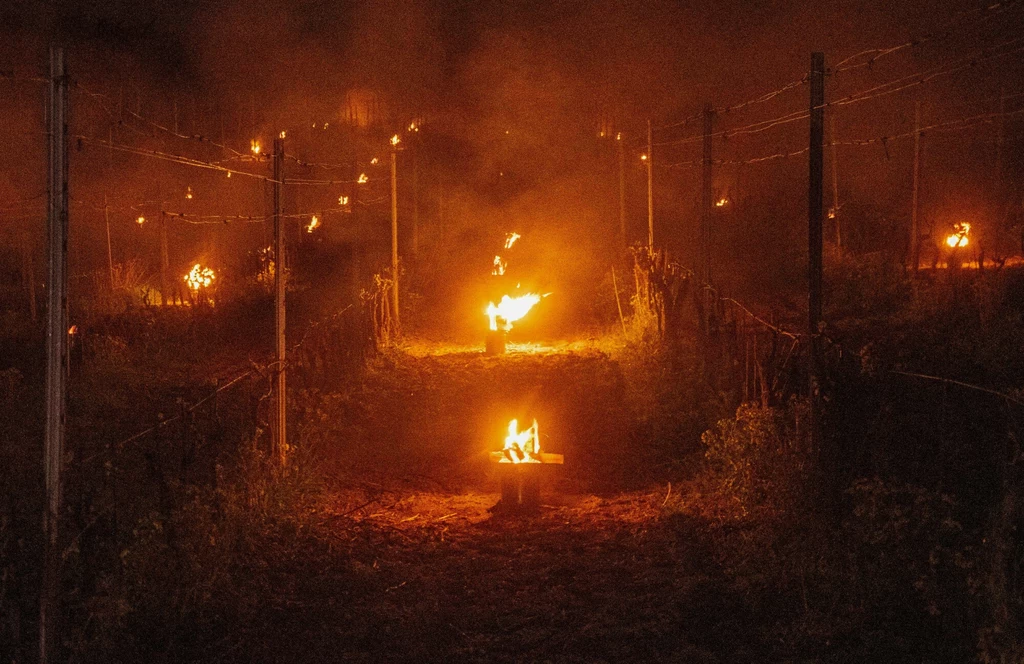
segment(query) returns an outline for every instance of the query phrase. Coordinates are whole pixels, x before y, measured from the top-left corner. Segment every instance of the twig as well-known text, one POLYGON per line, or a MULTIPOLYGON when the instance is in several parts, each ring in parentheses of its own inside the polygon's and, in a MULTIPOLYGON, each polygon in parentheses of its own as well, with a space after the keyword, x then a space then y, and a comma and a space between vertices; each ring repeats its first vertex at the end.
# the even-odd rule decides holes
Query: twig
POLYGON ((668 489, 664 501, 663 499, 662 507, 664 507, 667 503, 672 491, 672 487, 671 482, 668 482, 668 489))
POLYGON ((626 329, 619 294, 614 266, 611 267, 611 272, 613 283, 613 287, 621 325, 622 325, 623 334, 626 335, 626 329))

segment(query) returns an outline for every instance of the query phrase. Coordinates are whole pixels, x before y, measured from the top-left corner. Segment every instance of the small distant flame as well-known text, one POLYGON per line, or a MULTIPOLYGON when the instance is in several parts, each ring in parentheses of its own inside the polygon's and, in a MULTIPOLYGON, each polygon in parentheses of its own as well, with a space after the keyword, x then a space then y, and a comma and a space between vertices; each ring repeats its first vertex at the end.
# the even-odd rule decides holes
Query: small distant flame
POLYGON ((343 195, 339 196, 338 201, 339 205, 344 206, 348 205, 349 201, 349 197, 346 195, 343 195))
POLYGON ((498 318, 503 321, 502 329, 508 331, 512 329, 512 323, 522 319, 544 296, 528 293, 521 296, 513 297, 504 295, 497 306, 491 301, 485 311, 489 319, 489 328, 493 331, 498 331, 498 318))
POLYGON ((506 270, 507 264, 499 255, 496 255, 493 262, 492 275, 495 276, 500 276, 504 275, 506 270))
POLYGON ((419 127, 415 121, 409 124, 408 130, 411 132, 417 132, 419 131, 419 127))
POLYGON ((68 330, 68 335, 74 336, 78 331, 78 327, 79 326, 72 324, 68 330))
POLYGON ((970 223, 966 222, 954 224, 954 233, 950 235, 946 238, 946 244, 952 248, 960 248, 968 246, 969 242, 968 236, 971 228, 970 223))
POLYGON ((531 427, 519 432, 518 420, 514 419, 509 422, 507 435, 504 442, 503 456, 500 462, 505 463, 540 463, 539 427, 535 418, 531 427))
POLYGON ((645 161, 646 162, 648 158, 648 155, 646 154, 642 154, 640 157, 641 161, 645 161))
POLYGON ((227 171, 227 178, 230 178, 232 174, 232 172, 231 171, 227 171))
POLYGON ((723 197, 722 197, 715 202, 715 206, 718 207, 722 207, 726 206, 729 202, 727 198, 723 197))
POLYGON ((311 233, 320 226, 320 219, 316 214, 311 217, 310 223, 306 227, 306 232, 311 233))
POLYGON ((357 181, 358 184, 364 184, 368 182, 368 178, 366 174, 365 173, 361 173, 357 181))
POLYGON ((622 139, 622 135, 621 132, 617 132, 616 135, 616 140, 618 141, 622 139))
POLYGON ((396 134, 391 137, 390 142, 392 146, 397 146, 400 141, 400 137, 396 134))
POLYGON ((377 157, 373 157, 370 162, 371 165, 376 165, 378 162, 379 161, 377 157))
POLYGON ((186 199, 191 199, 193 198, 193 194, 192 190, 190 186, 188 186, 185 195, 186 199))
POLYGON ((511 232, 506 235, 505 245, 505 249, 511 249, 515 242, 522 236, 515 232, 511 232))
POLYGON ((836 217, 836 211, 834 207, 830 207, 828 211, 828 219, 835 219, 836 217))
POLYGON ((139 226, 143 225, 146 221, 145 217, 141 215, 137 217, 136 222, 139 226))
POLYGON ((202 266, 197 262, 186 276, 185 274, 184 280, 190 289, 197 292, 201 289, 210 287, 215 279, 215 273, 210 269, 202 266))
POLYGON ((261 149, 261 145, 259 141, 255 139, 251 139, 250 146, 251 152, 255 155, 259 156, 261 149))
POLYGON ((281 131, 279 135, 280 140, 281 139, 285 139, 286 137, 286 131, 281 131))

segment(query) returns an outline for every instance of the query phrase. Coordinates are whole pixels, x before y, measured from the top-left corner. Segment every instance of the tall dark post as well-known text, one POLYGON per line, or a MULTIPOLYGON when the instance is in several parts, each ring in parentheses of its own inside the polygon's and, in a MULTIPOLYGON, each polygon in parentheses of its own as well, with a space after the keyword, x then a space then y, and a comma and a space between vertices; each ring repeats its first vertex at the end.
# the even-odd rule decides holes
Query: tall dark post
POLYGON ((627 246, 628 242, 626 218, 626 194, 625 171, 625 152, 621 131, 616 136, 618 152, 619 180, 619 230, 620 240, 623 247, 627 246))
POLYGON ((397 196, 397 150, 398 138, 396 134, 392 139, 391 162, 391 251, 392 273, 392 311, 395 331, 400 329, 399 302, 399 265, 398 242, 398 219, 397 196))
POLYGON ((914 152, 913 168, 911 225, 909 243, 910 241, 910 252, 913 272, 917 272, 919 268, 919 237, 918 214, 920 155, 920 129, 921 103, 917 100, 915 107, 914 152))
POLYGON ((713 174, 712 165, 712 135, 714 111, 710 104, 705 104, 703 115, 703 145, 701 201, 700 256, 700 276, 705 284, 710 284, 712 279, 711 266, 712 262, 711 257, 711 227, 713 199, 712 180, 713 174))
POLYGON ((48 211, 47 222, 48 256, 46 345, 47 351, 44 443, 44 458, 46 501, 43 519, 44 541, 44 563, 40 598, 39 659, 43 664, 60 659, 55 652, 58 645, 56 620, 59 607, 60 555, 58 537, 62 487, 62 466, 65 424, 68 341, 67 287, 68 211, 68 93, 66 65, 63 48, 54 46, 50 49, 50 66, 48 164, 48 211))
POLYGON ((816 52, 811 56, 810 90, 809 190, 808 211, 808 331, 810 342, 808 357, 811 445, 815 452, 821 454, 819 435, 819 328, 822 316, 823 190, 824 53, 816 52))
POLYGON ((282 189, 284 174, 284 137, 275 137, 273 157, 273 194, 275 293, 275 354, 276 366, 275 397, 276 413, 273 440, 273 452, 279 468, 283 470, 286 466, 287 459, 286 380, 286 359, 285 336, 286 311, 285 306, 286 271, 284 221, 282 217, 282 189))
POLYGON ((651 121, 647 120, 647 152, 646 156, 647 176, 648 212, 648 249, 653 256, 654 248, 654 217, 653 194, 653 150, 651 121))

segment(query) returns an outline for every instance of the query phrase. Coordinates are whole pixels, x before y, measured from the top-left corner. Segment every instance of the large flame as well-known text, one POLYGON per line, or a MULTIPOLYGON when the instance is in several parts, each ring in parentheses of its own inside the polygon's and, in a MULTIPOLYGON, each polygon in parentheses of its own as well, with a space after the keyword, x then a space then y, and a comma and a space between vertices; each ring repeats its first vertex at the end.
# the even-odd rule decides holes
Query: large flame
POLYGON ((193 266, 191 270, 184 278, 184 280, 190 289, 197 292, 201 289, 210 287, 215 279, 215 274, 210 268, 203 267, 198 263, 193 266))
POLYGON ((500 276, 504 275, 506 270, 507 264, 499 255, 496 255, 493 262, 492 275, 496 276, 500 276))
POLYGON ((499 317, 503 322, 503 329, 507 331, 512 329, 512 323, 521 319, 541 300, 542 296, 530 292, 521 296, 513 297, 504 295, 497 306, 491 301, 486 310, 486 314, 489 318, 489 326, 492 331, 497 331, 499 317))
POLYGON ((504 443, 502 463, 540 463, 539 430, 537 420, 533 420, 532 426, 523 431, 519 431, 517 418, 509 421, 508 430, 504 443))
POLYGON ((946 244, 952 248, 959 248, 966 247, 969 243, 968 235, 970 231, 971 227, 970 223, 965 222, 954 224, 954 233, 950 235, 946 238, 946 244))

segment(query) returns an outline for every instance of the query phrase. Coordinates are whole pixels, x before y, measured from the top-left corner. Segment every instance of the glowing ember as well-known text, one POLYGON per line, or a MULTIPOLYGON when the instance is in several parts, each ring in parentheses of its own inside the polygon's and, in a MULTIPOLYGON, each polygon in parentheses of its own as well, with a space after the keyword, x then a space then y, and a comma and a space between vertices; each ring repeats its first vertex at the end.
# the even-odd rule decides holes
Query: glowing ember
POLYGON ((343 206, 348 205, 349 199, 349 197, 345 195, 341 195, 340 197, 339 195, 338 201, 339 205, 343 206))
POLYGON ((253 138, 250 143, 250 149, 253 154, 258 156, 260 154, 261 148, 260 142, 253 138))
POLYGON ((505 249, 511 249, 515 242, 522 236, 516 232, 512 232, 507 234, 505 244, 505 249))
POLYGON ((185 195, 186 199, 192 199, 193 197, 193 193, 190 186, 188 187, 187 187, 185 195))
POLYGON ((210 268, 203 267, 198 263, 192 267, 189 273, 185 275, 184 280, 190 289, 197 292, 202 289, 210 287, 215 279, 214 273, 210 268))
POLYGON ((494 259, 493 264, 492 275, 496 276, 500 276, 504 275, 507 265, 507 263, 497 254, 494 259))
POLYGON ((391 137, 390 142, 392 146, 397 146, 400 141, 400 137, 396 134, 391 137))
POLYGON ((715 204, 716 207, 722 207, 726 206, 729 202, 727 198, 723 197, 716 201, 715 204))
POLYGON ((320 226, 320 220, 317 215, 313 215, 309 223, 306 227, 306 232, 311 233, 320 226))
POLYGON ((617 132, 616 135, 616 139, 617 141, 622 139, 622 135, 621 132, 617 132))
POLYGON ((284 139, 286 138, 286 133, 285 131, 281 131, 279 135, 279 138, 284 139))
POLYGON ((522 431, 519 431, 517 418, 509 422, 507 435, 504 442, 501 463, 541 463, 538 424, 534 418, 532 426, 522 431))
POLYGON ((68 330, 68 334, 72 336, 78 333, 78 329, 77 325, 71 325, 69 329, 68 330))
POLYGON ((521 319, 542 299, 541 295, 529 293, 521 296, 511 297, 505 294, 497 306, 492 301, 485 310, 489 320, 489 326, 492 331, 498 331, 498 318, 503 321, 502 329, 508 331, 512 329, 512 323, 521 319))
POLYGON ((410 132, 418 132, 419 128, 416 122, 411 122, 408 128, 410 132))
POLYGON ((146 221, 145 217, 141 215, 137 217, 136 222, 139 226, 143 225, 146 221))
POLYGON ((368 178, 365 173, 361 173, 357 181, 360 184, 364 184, 368 182, 368 178))
POLYGON ((959 248, 966 247, 969 243, 968 237, 971 227, 971 225, 967 222, 963 222, 954 225, 954 233, 950 235, 946 238, 946 244, 952 248, 959 248))
POLYGON ((640 157, 641 161, 647 161, 648 157, 646 154, 642 154, 640 157))
POLYGON ((378 162, 379 161, 377 157, 373 157, 370 162, 372 166, 373 165, 376 165, 378 162))

